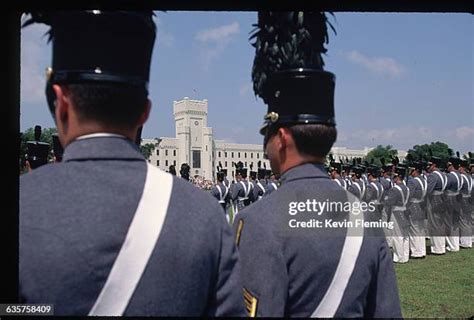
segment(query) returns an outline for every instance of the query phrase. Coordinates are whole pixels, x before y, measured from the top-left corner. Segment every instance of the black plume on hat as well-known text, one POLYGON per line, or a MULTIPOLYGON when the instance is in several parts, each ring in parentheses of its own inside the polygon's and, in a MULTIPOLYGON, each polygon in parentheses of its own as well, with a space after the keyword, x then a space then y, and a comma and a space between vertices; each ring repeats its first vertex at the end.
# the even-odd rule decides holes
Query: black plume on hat
POLYGON ((258 21, 249 40, 256 39, 252 45, 256 50, 252 72, 253 87, 256 95, 261 97, 268 106, 268 110, 261 133, 265 135, 265 129, 271 124, 324 124, 334 126, 334 95, 335 77, 332 73, 323 71, 324 62, 321 55, 328 50, 323 46, 328 42, 327 24, 334 30, 324 12, 258 12, 258 21))

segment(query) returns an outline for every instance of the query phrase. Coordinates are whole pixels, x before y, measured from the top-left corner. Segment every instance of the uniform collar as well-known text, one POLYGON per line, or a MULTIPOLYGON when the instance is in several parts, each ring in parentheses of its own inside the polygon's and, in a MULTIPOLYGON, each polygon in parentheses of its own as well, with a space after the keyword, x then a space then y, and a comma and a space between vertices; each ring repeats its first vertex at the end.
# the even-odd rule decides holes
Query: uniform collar
POLYGON ((64 162, 77 160, 108 159, 122 159, 145 160, 143 156, 134 142, 122 136, 113 134, 104 134, 95 134, 82 136, 73 141, 65 148, 63 160, 64 162))
POLYGON ((292 168, 283 173, 280 180, 282 184, 286 183, 290 181, 295 180, 311 178, 324 178, 329 180, 331 178, 327 174, 325 169, 322 164, 312 163, 307 163, 292 168))

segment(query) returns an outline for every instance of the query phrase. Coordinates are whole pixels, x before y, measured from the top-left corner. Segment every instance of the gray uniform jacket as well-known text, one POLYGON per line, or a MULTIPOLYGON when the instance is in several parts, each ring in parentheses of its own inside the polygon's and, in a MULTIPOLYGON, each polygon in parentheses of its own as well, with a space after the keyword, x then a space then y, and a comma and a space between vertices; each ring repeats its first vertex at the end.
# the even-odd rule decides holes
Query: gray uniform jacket
POLYGON ((407 208, 409 212, 409 216, 412 221, 424 220, 427 216, 423 204, 424 200, 423 189, 424 188, 427 187, 427 183, 420 175, 419 180, 415 178, 408 179, 407 186, 410 191, 410 197, 407 208), (422 187, 419 181, 423 184, 423 188, 422 187))
POLYGON ((462 177, 460 173, 456 171, 452 171, 446 174, 447 180, 447 184, 445 189, 447 201, 451 209, 458 211, 461 207, 461 200, 462 196, 459 196, 459 191, 462 187, 463 183, 462 177))
POLYGON ((252 183, 250 181, 246 180, 242 180, 240 181, 236 181, 231 188, 231 197, 233 201, 239 201, 239 198, 245 198, 249 201, 252 202, 254 199, 253 189, 254 187, 252 183), (246 190, 248 194, 247 197, 245 197, 245 192, 246 190), (245 190, 244 187, 241 182, 245 183, 245 190))
POLYGON ((254 186, 254 199, 255 201, 260 199, 265 195, 266 191, 266 183, 265 179, 257 180, 254 186))
MULTIPOLYGON (((55 315, 87 315, 102 289, 125 238, 143 191, 147 168, 145 160, 133 142, 121 137, 98 137, 76 140, 67 146, 62 163, 46 165, 20 177, 20 218, 19 275, 21 302, 26 303, 49 303, 54 305, 55 315)), ((222 214, 222 209, 211 196, 179 178, 173 178, 173 187, 165 220, 159 237, 144 271, 123 315, 158 316, 196 316, 209 315, 213 316, 240 315, 245 313, 244 307, 238 286, 239 278, 236 249, 233 242, 232 231, 222 214)))
POLYGON ((265 196, 271 195, 269 194, 275 191, 278 190, 278 183, 277 181, 273 181, 269 179, 267 183, 266 188, 265 196), (276 188, 274 187, 276 186, 276 188), (275 186, 274 185, 275 183, 275 186))
POLYGON ((347 190, 361 200, 365 197, 366 190, 367 188, 364 182, 361 179, 357 181, 353 181, 351 185, 347 188, 347 190))
POLYGON ((347 189, 348 185, 348 184, 345 179, 341 178, 343 177, 337 176, 339 177, 336 177, 333 181, 337 184, 341 186, 342 188, 347 189))
POLYGON ((397 223, 402 227, 406 227, 410 225, 410 223, 407 210, 406 209, 407 203, 408 205, 410 195, 407 186, 401 183, 397 185, 402 189, 402 194, 395 186, 388 190, 388 191, 384 197, 383 202, 384 206, 391 209, 392 215, 396 215, 397 223))
POLYGON ((445 196, 443 193, 443 186, 447 179, 445 174, 436 169, 438 173, 432 172, 428 175, 427 181, 428 185, 427 195, 428 195, 432 210, 436 212, 441 212, 446 210, 447 208, 445 196))
POLYGON ((217 182, 217 184, 211 188, 211 195, 217 199, 220 204, 222 200, 224 204, 227 204, 229 201, 231 197, 231 192, 230 188, 226 186, 223 182, 217 182), (218 185, 220 189, 220 193, 217 187, 218 185))
POLYGON ((384 191, 382 184, 381 184, 377 181, 370 182, 369 180, 366 191, 365 195, 364 200, 367 203, 373 203, 375 209, 373 213, 370 213, 372 220, 378 220, 382 218, 382 211, 381 213, 382 207, 381 202, 384 191))
MULTIPOLYGON (((303 202, 314 199, 324 202, 327 196, 332 200, 348 201, 348 197, 355 198, 340 187, 329 178, 323 166, 318 164, 305 164, 290 169, 281 176, 281 188, 241 211, 233 225, 239 250, 242 269, 242 285, 247 303, 255 303, 256 316, 282 316, 309 317, 321 303, 330 286, 341 258, 342 249, 345 241, 352 242, 356 238, 346 237, 347 227, 327 231, 312 229, 288 229, 288 221, 294 217, 301 221, 318 216, 310 212, 302 212, 293 216, 289 216, 289 204, 296 201, 303 202)), ((328 317, 401 317, 397 285, 390 252, 382 230, 374 228, 371 236, 367 228, 362 239, 359 253, 354 255, 354 269, 348 272, 349 276, 348 282, 339 287, 340 299, 329 299, 335 310, 328 317)), ((334 212, 334 218, 344 214, 340 212, 334 212)), ((252 305, 247 305, 248 309, 252 309, 252 305)))

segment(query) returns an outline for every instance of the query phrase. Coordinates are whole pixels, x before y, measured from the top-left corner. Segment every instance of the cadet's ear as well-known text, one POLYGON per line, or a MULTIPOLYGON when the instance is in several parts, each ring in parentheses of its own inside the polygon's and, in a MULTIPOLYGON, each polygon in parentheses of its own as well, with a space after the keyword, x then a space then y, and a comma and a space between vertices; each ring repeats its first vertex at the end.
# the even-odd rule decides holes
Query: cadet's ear
POLYGON ((139 119, 139 121, 138 126, 142 126, 147 120, 149 116, 151 111, 152 103, 149 99, 147 99, 145 108, 139 119))
POLYGON ((283 147, 287 147, 295 143, 291 133, 289 129, 285 127, 281 127, 283 128, 279 128, 278 131, 277 135, 279 139, 279 146, 283 148, 283 147))
POLYGON ((68 130, 68 126, 71 115, 71 105, 70 92, 66 86, 61 86, 56 84, 52 86, 55 93, 56 98, 55 103, 55 118, 58 131, 60 137, 66 134, 68 130))

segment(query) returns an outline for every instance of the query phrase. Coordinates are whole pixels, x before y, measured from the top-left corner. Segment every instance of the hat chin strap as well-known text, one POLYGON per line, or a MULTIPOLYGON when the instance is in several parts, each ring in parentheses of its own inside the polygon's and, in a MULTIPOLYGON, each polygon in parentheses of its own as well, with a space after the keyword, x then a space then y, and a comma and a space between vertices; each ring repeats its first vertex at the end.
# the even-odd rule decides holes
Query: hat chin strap
POLYGON ((275 124, 283 125, 294 124, 320 124, 334 127, 336 124, 334 117, 323 116, 311 114, 284 115, 277 115, 276 120, 271 120, 273 119, 265 117, 265 121, 263 125, 260 130, 260 134, 264 135, 266 130, 268 126, 275 124))

